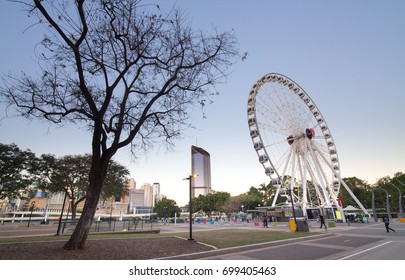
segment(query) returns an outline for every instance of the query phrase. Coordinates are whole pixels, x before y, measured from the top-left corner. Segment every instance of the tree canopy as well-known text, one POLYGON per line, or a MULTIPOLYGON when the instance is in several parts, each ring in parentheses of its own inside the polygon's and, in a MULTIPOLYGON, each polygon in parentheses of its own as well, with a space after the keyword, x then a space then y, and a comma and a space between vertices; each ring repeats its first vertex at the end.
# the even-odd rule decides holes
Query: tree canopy
POLYGON ((174 200, 170 199, 164 197, 156 203, 155 208, 154 206, 153 211, 159 218, 163 218, 174 217, 176 213, 179 218, 181 210, 177 205, 177 204, 174 200))
MULTIPOLYGON (((72 210, 72 218, 75 219, 77 205, 86 198, 85 194, 89 183, 89 176, 91 165, 91 155, 88 154, 84 155, 69 155, 58 158, 56 158, 50 155, 42 155, 44 170, 46 170, 47 183, 43 187, 47 192, 56 193, 62 191, 66 191, 69 198, 70 206, 72 210)), ((111 159, 107 174, 102 189, 101 196, 104 200, 112 197, 121 196, 128 192, 128 186, 127 182, 129 174, 129 170, 125 167, 111 159)))
POLYGON ((8 145, 0 143, 0 199, 9 198, 16 198, 21 197, 24 191, 28 191, 32 183, 34 183, 38 173, 38 159, 32 151, 28 150, 22 150, 15 144, 8 145))
POLYGON ((198 211, 203 211, 209 214, 212 212, 222 212, 224 207, 228 202, 230 195, 228 192, 215 192, 205 195, 201 195, 197 197, 193 198, 192 202, 193 208, 193 212, 198 211))

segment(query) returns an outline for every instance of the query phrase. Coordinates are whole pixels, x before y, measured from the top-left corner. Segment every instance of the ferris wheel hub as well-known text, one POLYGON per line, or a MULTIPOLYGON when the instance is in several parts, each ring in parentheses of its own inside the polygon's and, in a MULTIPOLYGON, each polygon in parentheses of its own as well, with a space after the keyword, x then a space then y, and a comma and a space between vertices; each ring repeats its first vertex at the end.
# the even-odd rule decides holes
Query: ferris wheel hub
POLYGON ((291 145, 293 144, 295 140, 298 140, 306 137, 307 138, 310 140, 314 137, 315 137, 315 132, 313 128, 307 128, 303 134, 294 137, 293 135, 288 136, 287 139, 288 144, 291 145))
POLYGON ((315 138, 315 130, 312 128, 307 128, 305 132, 307 138, 311 140, 314 136, 315 138))

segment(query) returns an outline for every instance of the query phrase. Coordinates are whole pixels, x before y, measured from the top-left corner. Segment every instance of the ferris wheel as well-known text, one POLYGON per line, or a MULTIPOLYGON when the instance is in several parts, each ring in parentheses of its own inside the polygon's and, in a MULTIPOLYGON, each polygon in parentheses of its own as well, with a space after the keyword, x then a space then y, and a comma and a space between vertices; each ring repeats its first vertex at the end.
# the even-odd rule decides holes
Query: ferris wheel
POLYGON ((330 129, 320 111, 308 94, 296 83, 286 76, 276 73, 271 73, 264 76, 254 84, 248 96, 247 112, 249 129, 254 148, 263 167, 266 175, 270 177, 272 185, 276 187, 276 192, 271 205, 275 207, 279 196, 287 198, 287 203, 292 203, 305 210, 311 208, 331 208, 340 206, 337 197, 342 183, 363 210, 368 213, 350 190, 341 179, 339 160, 336 147, 330 129))

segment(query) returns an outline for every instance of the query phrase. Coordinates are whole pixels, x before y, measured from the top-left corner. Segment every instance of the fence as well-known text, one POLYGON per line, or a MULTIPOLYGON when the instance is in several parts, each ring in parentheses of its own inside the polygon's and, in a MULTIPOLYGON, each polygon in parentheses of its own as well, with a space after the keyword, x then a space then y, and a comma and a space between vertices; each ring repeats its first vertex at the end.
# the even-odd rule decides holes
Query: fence
MULTIPOLYGON (((91 224, 90 232, 98 232, 102 233, 115 232, 149 232, 151 231, 156 233, 160 231, 159 223, 155 220, 147 220, 135 219, 133 220, 107 220, 93 221, 92 226, 91 224)), ((71 234, 76 227, 77 221, 67 220, 61 222, 59 234, 71 234)))

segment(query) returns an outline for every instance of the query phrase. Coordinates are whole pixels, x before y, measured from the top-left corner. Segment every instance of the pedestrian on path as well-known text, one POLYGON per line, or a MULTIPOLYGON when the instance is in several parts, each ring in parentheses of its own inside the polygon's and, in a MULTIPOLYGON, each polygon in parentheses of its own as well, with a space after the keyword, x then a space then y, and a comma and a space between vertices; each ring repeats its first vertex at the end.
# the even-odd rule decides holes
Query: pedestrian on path
POLYGON ((268 221, 266 216, 264 216, 263 219, 263 228, 268 228, 268 221))
POLYGON ((384 216, 383 219, 384 224, 385 222, 385 227, 388 234, 389 230, 390 230, 394 232, 395 232, 395 230, 389 227, 389 218, 388 216, 384 216))
POLYGON ((321 224, 320 227, 321 228, 324 226, 325 229, 327 229, 323 215, 319 215, 319 219, 321 224))

